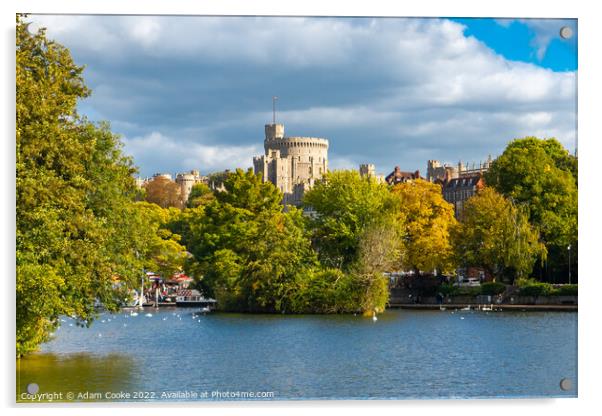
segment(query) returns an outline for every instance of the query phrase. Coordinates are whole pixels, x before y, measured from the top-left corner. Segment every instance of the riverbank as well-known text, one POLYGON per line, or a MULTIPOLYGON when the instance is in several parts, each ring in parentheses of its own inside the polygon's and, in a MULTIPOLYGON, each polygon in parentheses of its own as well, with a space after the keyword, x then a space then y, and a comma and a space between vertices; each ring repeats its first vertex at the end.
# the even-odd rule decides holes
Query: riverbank
POLYGON ((418 304, 396 303, 390 303, 387 308, 396 309, 429 310, 458 310, 470 308, 472 310, 489 310, 486 308, 491 308, 492 311, 559 311, 563 312, 578 311, 578 305, 544 304, 535 305, 531 304, 522 305, 518 304, 500 304, 490 305, 460 304, 418 304))

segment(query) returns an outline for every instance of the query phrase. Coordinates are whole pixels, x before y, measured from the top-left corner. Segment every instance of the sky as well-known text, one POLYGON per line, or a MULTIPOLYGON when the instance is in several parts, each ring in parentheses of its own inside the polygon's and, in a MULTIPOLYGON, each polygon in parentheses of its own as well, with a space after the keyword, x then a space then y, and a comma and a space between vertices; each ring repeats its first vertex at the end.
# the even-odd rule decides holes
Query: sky
POLYGON ((76 63, 85 66, 84 77, 93 94, 78 104, 79 112, 94 121, 109 121, 114 132, 121 135, 125 153, 131 155, 143 178, 159 172, 174 173, 197 169, 203 174, 228 169, 252 167, 252 157, 263 153, 264 125, 272 121, 272 97, 278 95, 276 121, 285 125, 285 135, 328 138, 330 169, 357 169, 360 163, 374 163, 378 173, 387 174, 396 166, 408 171, 420 170, 424 176, 429 158, 456 165, 461 160, 472 164, 500 154, 511 139, 528 136, 555 137, 573 153, 576 139, 577 21, 553 19, 315 18, 287 17, 112 16, 30 15, 31 30, 46 26, 48 37, 69 48, 76 63), (563 26, 572 28, 572 38, 563 40, 558 33, 563 26))

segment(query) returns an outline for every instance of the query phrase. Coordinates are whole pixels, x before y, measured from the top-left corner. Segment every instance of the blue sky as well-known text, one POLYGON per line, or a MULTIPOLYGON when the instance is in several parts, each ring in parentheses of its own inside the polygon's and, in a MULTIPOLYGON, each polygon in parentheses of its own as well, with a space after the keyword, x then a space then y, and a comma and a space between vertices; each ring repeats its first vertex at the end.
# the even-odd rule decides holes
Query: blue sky
POLYGON ((577 71, 577 44, 578 32, 576 19, 506 19, 474 18, 453 18, 453 20, 466 26, 465 35, 473 36, 483 42, 497 53, 510 60, 527 62, 556 71, 577 71), (564 39, 559 36, 560 28, 566 26, 572 29, 573 36, 568 39, 564 39))
POLYGON ((158 172, 174 173, 197 168, 203 173, 252 165, 252 157, 263 152, 263 125, 271 121, 272 96, 279 96, 277 117, 289 135, 326 137, 330 142, 329 156, 331 168, 357 168, 360 163, 375 163, 378 172, 388 174, 397 164, 404 170, 425 172, 428 158, 456 164, 459 160, 474 162, 499 154, 511 138, 529 136, 556 137, 568 148, 573 149, 576 132, 576 20, 532 20, 484 19, 190 17, 131 16, 30 16, 32 27, 47 26, 48 36, 69 47, 76 62, 86 66, 84 75, 94 94, 79 105, 80 112, 92 119, 110 121, 113 131, 122 135, 125 152, 132 156, 143 177, 158 172), (559 39, 560 27, 569 25, 575 34, 571 40, 559 39))

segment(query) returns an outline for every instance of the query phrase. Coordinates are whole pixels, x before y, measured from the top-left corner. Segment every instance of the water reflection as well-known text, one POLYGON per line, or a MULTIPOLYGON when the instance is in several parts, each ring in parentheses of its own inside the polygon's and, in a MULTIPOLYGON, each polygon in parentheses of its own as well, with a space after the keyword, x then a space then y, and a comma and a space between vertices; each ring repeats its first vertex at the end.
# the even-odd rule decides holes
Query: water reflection
MULTIPOLYGON (((118 391, 127 390, 132 387, 132 374, 135 363, 131 356, 119 354, 110 354, 102 356, 86 353, 66 354, 38 353, 17 360, 17 402, 30 402, 31 398, 24 395, 27 391, 27 386, 32 382, 39 386, 38 394, 51 393, 62 393, 63 401, 72 401, 67 398, 67 393, 71 392, 76 395, 81 392, 97 392, 103 394, 108 391, 118 391)), ((80 401, 98 401, 98 397, 84 397, 80 401)), ((46 398, 40 401, 50 401, 46 398)))
POLYGON ((194 314, 195 310, 175 309, 146 310, 136 316, 125 313, 112 315, 104 314, 88 328, 78 328, 70 318, 65 318, 54 339, 41 346, 41 352, 17 361, 18 393, 25 392, 29 382, 39 383, 41 393, 47 392, 92 391, 156 392, 156 398, 116 398, 112 400, 171 400, 162 397, 162 393, 189 390, 197 392, 231 391, 240 392, 275 392, 274 399, 323 399, 493 397, 577 397, 577 314, 560 312, 523 312, 431 311, 388 310, 377 321, 357 315, 304 315, 194 314), (573 380, 572 389, 562 391, 559 384, 564 377, 573 380))

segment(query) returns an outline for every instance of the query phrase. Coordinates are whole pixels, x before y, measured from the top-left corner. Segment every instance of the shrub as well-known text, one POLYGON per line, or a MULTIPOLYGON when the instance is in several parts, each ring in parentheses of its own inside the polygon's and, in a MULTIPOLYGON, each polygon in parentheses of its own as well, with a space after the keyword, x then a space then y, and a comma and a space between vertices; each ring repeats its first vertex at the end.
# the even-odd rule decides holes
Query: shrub
POLYGON ((460 287, 459 286, 458 291, 455 295, 460 296, 476 296, 480 294, 481 294, 481 287, 477 286, 473 287, 460 287))
POLYGON ((481 294, 484 295, 495 295, 502 294, 506 289, 506 285, 502 283, 498 282, 486 282, 481 285, 481 294))
POLYGON ((440 293, 446 296, 476 296, 481 294, 481 287, 458 286, 451 284, 442 284, 437 288, 436 293, 440 293))
POLYGON ((551 284, 539 282, 534 282, 536 283, 531 283, 527 285, 520 287, 519 291, 519 295, 524 296, 548 296, 552 294, 554 290, 551 284))
POLYGON ((578 296, 578 285, 574 284, 569 284, 571 285, 563 285, 554 289, 552 295, 563 296, 578 296))
POLYGON ((443 284, 438 287, 438 291, 445 296, 445 295, 450 296, 451 296, 455 295, 458 291, 459 287, 456 286, 452 284, 443 284))

